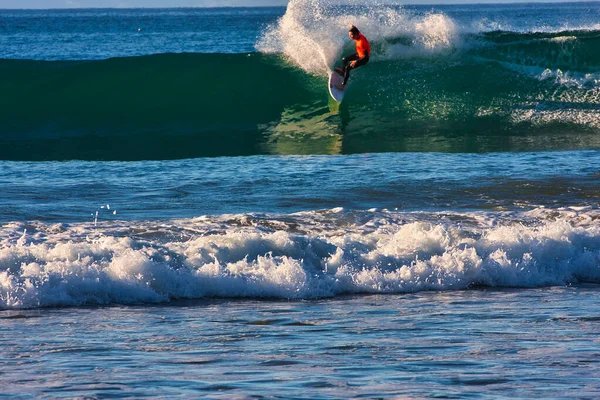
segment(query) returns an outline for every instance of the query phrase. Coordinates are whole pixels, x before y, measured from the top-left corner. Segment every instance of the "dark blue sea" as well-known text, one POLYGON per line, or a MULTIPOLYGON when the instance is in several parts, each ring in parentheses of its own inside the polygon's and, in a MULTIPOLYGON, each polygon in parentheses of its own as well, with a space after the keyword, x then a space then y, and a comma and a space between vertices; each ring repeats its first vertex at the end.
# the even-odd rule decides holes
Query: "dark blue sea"
POLYGON ((281 398, 285 399, 410 398, 594 399, 600 395, 600 3, 405 6, 372 1, 291 0, 286 8, 0 10, 0 398, 281 398), (347 35, 348 24, 355 24, 371 42, 373 53, 369 65, 353 71, 341 105, 328 97, 327 74, 354 48, 347 35))

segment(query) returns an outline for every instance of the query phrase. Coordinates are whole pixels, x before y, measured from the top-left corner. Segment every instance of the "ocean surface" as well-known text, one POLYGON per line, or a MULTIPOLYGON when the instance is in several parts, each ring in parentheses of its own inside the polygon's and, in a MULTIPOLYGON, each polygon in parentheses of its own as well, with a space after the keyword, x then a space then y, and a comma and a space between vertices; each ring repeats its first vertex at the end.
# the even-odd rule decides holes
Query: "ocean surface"
POLYGON ((431 398, 592 399, 600 396, 600 3, 402 6, 373 1, 292 0, 283 8, 0 10, 0 398, 431 398), (366 67, 353 71, 344 102, 337 104, 328 97, 327 75, 352 48, 346 28, 355 23, 372 43, 373 57, 366 67))

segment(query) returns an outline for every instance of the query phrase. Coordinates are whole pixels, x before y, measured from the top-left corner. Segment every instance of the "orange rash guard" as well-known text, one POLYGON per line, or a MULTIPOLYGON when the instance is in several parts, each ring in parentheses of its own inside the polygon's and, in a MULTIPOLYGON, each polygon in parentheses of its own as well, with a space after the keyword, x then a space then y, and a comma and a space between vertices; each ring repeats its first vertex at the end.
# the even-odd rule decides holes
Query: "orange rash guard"
POLYGON ((356 42, 356 51, 360 59, 361 58, 362 58, 370 56, 371 52, 370 45, 368 41, 365 36, 361 33, 359 33, 359 37, 357 41, 356 42))

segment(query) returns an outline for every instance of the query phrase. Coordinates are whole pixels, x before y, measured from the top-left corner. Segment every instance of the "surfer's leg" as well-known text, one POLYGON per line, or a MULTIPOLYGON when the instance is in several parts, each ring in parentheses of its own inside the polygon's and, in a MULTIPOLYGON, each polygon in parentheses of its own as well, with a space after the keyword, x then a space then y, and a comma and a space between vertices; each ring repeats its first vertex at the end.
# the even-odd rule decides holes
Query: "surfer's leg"
POLYGON ((367 64, 369 60, 369 58, 368 57, 364 57, 366 58, 358 59, 354 67, 352 68, 354 69, 358 68, 367 64))
POLYGON ((358 55, 357 54, 353 54, 344 58, 343 57, 344 67, 344 78, 343 85, 347 85, 346 84, 349 78, 350 72, 350 70, 353 68, 348 64, 352 61, 354 61, 358 59, 358 55))
POLYGON ((349 78, 350 70, 358 68, 367 64, 370 58, 366 57, 361 59, 356 56, 355 61, 356 59, 356 62, 354 66, 346 65, 345 67, 344 80, 343 85, 347 84, 346 83, 349 78))
POLYGON ((345 69, 349 63, 350 62, 355 60, 358 59, 358 55, 359 54, 355 53, 345 57, 342 59, 344 68, 345 69))

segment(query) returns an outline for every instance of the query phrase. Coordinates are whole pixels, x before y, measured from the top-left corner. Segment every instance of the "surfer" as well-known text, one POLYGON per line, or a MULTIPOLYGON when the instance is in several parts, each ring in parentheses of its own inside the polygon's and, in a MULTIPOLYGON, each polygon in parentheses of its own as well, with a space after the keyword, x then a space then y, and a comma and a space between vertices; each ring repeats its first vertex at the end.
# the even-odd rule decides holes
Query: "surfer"
POLYGON ((339 69, 343 71, 344 80, 341 86, 345 86, 350 76, 350 70, 366 65, 368 63, 371 51, 369 43, 367 39, 354 25, 350 25, 349 37, 356 42, 356 53, 347 56, 343 58, 344 67, 339 69))

